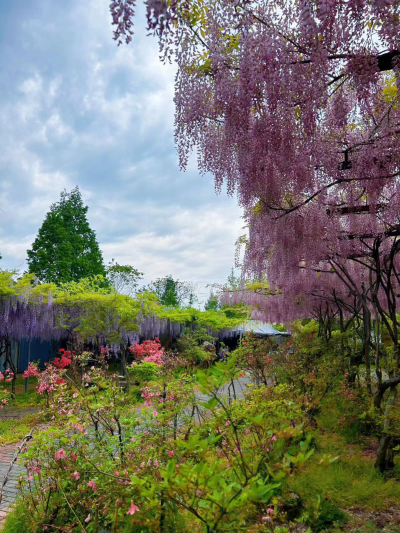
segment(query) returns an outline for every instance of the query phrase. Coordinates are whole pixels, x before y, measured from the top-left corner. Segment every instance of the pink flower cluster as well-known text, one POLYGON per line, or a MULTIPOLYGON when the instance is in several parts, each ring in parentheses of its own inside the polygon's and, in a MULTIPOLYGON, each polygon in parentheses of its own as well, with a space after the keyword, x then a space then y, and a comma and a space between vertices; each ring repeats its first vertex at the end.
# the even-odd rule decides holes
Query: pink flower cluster
POLYGON ((8 382, 10 382, 12 381, 14 377, 14 373, 9 369, 6 369, 5 371, 5 375, 3 375, 0 371, 0 380, 4 380, 8 382))
POLYGON ((33 363, 29 363, 28 368, 23 374, 23 378, 33 377, 37 377, 40 375, 40 371, 37 364, 33 363))
POLYGON ((155 338, 155 340, 145 340, 142 344, 134 343, 130 350, 134 355, 137 358, 145 362, 151 362, 160 365, 162 364, 162 357, 164 353, 164 350, 161 345, 159 338, 155 338))

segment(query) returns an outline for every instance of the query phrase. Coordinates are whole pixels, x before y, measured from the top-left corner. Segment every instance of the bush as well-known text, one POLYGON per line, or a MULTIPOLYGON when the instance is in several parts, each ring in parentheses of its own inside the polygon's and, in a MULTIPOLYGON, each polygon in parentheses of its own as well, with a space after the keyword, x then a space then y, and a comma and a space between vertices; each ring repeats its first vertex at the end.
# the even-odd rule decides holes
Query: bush
POLYGON ((207 332, 204 328, 198 328, 183 334, 179 339, 177 343, 177 348, 179 355, 188 361, 190 365, 198 366, 205 368, 209 366, 216 359, 216 355, 211 352, 204 349, 204 343, 208 343, 213 344, 215 339, 210 335, 207 332))
POLYGON ((129 372, 130 376, 134 381, 138 381, 140 383, 144 383, 155 380, 159 376, 160 372, 160 366, 153 362, 143 362, 135 363, 134 361, 133 365, 127 368, 129 372))
POLYGON ((340 529, 344 526, 347 521, 347 518, 344 512, 340 508, 333 504, 327 501, 323 501, 320 508, 317 519, 313 525, 313 530, 317 533, 324 531, 327 531, 333 526, 339 527, 340 529))

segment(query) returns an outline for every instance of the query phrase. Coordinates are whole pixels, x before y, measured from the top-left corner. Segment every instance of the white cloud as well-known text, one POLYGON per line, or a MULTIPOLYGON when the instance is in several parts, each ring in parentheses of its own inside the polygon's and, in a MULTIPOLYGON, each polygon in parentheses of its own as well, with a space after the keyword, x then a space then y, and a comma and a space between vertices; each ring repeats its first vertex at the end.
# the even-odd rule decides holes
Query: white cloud
MULTIPOLYGON (((79 185, 85 202, 89 204, 89 221, 96 232, 106 260, 114 258, 120 263, 130 263, 146 274, 146 282, 170 274, 179 279, 198 282, 203 288, 206 283, 223 282, 234 262, 235 240, 243 233, 240 212, 234 199, 215 195, 212 181, 209 176, 199 178, 195 156, 190 157, 186 174, 180 172, 173 140, 174 105, 173 101, 175 66, 160 64, 157 40, 146 35, 142 5, 138 7, 134 40, 130 46, 117 47, 113 40, 107 1, 101 0, 58 2, 51 0, 30 0, 27 11, 12 11, 14 18, 8 24, 21 24, 15 40, 9 44, 17 55, 18 61, 2 61, 7 92, 0 95, 0 249, 3 256, 1 267, 15 267, 21 264, 50 205, 58 200, 60 191, 79 185)), ((7 57, 8 49, 2 52, 7 57)))
POLYGON ((170 214, 170 219, 166 218, 164 223, 177 229, 164 235, 155 232, 147 231, 122 239, 102 243, 105 259, 117 258, 118 262, 132 264, 137 268, 145 273, 145 282, 147 283, 157 278, 170 274, 179 279, 196 282, 203 286, 213 283, 224 281, 234 263, 235 242, 241 231, 242 222, 239 217, 239 210, 229 207, 220 208, 208 205, 197 209, 187 210, 177 207, 174 214, 170 214))

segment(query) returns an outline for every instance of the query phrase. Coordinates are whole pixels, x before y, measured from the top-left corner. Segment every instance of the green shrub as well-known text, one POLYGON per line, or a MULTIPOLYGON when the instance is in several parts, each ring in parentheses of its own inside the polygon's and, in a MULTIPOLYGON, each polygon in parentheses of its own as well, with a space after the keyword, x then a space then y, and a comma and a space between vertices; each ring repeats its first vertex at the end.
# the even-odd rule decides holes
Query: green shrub
POLYGON ((313 530, 317 533, 324 531, 328 531, 333 526, 341 528, 344 526, 347 521, 347 518, 344 512, 336 505, 326 501, 322 501, 317 518, 313 526, 313 530))
POLYGON ((159 376, 160 372, 160 366, 155 363, 151 362, 137 362, 132 366, 128 367, 128 369, 131 379, 140 383, 144 383, 148 382, 153 381, 159 376))

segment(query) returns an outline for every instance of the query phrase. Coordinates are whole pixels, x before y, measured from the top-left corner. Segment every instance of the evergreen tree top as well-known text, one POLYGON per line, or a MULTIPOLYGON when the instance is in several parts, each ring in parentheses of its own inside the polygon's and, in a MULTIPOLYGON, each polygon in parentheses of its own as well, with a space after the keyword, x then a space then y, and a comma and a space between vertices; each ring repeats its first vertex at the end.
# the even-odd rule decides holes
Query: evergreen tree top
POLYGON ((96 275, 105 275, 105 270, 102 255, 97 241, 95 232, 91 229, 87 218, 88 206, 84 205, 79 188, 75 187, 70 193, 65 190, 61 192, 60 201, 52 204, 33 244, 31 249, 27 251, 28 257, 29 272, 35 274, 40 281, 50 283, 65 283, 96 275))

